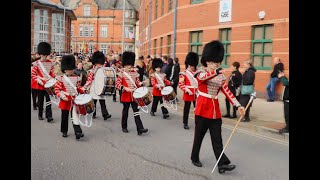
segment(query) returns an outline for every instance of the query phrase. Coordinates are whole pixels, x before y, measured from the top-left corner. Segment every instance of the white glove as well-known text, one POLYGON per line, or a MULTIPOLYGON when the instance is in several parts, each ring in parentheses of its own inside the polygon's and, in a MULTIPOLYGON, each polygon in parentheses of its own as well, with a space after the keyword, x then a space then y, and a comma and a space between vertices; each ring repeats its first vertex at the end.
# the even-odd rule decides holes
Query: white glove
POLYGON ((188 95, 193 95, 192 91, 190 89, 186 88, 186 93, 190 94, 188 95))
POLYGON ((37 83, 43 86, 44 84, 39 77, 38 79, 37 77, 37 83))
POLYGON ((60 91, 60 98, 65 101, 69 100, 68 99, 65 94, 64 91, 60 91))

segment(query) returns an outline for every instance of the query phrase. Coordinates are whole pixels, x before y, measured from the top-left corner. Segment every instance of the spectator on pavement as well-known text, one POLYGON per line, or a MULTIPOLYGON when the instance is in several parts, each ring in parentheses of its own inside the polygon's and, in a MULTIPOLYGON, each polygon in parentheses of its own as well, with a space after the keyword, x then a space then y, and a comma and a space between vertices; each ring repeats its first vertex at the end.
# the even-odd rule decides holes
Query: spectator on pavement
POLYGON ((273 102, 275 99, 276 90, 276 86, 279 81, 278 74, 284 70, 284 66, 279 57, 275 57, 274 60, 274 64, 273 73, 272 71, 271 76, 268 85, 266 86, 267 94, 268 98, 267 99, 268 102, 273 102))

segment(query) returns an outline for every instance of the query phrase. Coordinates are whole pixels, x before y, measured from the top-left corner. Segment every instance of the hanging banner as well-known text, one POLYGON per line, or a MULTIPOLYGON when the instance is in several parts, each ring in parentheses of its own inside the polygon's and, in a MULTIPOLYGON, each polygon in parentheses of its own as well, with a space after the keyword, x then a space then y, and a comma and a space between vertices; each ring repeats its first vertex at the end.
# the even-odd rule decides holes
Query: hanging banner
POLYGON ((220 0, 219 17, 219 22, 227 22, 231 21, 232 9, 232 0, 220 0))

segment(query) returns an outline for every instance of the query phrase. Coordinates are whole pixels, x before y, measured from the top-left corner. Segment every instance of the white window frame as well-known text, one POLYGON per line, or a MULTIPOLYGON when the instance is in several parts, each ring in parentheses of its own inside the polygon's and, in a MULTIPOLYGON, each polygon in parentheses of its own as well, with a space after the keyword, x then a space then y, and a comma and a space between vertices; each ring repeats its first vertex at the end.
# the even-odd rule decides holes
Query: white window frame
POLYGON ((94 37, 94 26, 90 24, 81 24, 79 27, 79 37, 94 37))
POLYGON ((100 36, 101 37, 108 37, 108 26, 106 25, 102 25, 101 28, 100 33, 101 31, 100 36))
POLYGON ((79 37, 83 37, 83 25, 80 25, 79 28, 79 37))
POLYGON ((48 21, 49 21, 48 15, 48 11, 47 10, 39 9, 35 9, 34 12, 34 36, 33 51, 36 52, 37 52, 37 47, 40 42, 48 42, 49 31, 48 30, 49 25, 48 21))
POLYGON ((62 13, 52 13, 52 25, 51 42, 51 47, 54 52, 63 52, 65 49, 64 38, 65 40, 64 27, 64 18, 62 13))
POLYGON ((74 35, 74 26, 75 25, 71 24, 71 37, 75 36, 74 35))
POLYGON ((100 44, 100 51, 104 53, 106 55, 107 54, 108 44, 100 44))
POLYGON ((90 5, 84 5, 83 8, 83 15, 86 16, 90 16, 91 12, 91 8, 90 5))
POLYGON ((134 34, 134 32, 135 34, 134 29, 135 31, 134 26, 125 26, 125 38, 130 38, 129 35, 128 31, 129 31, 134 34))
POLYGON ((124 47, 125 45, 124 49, 125 51, 129 51, 134 52, 134 44, 125 44, 124 47))

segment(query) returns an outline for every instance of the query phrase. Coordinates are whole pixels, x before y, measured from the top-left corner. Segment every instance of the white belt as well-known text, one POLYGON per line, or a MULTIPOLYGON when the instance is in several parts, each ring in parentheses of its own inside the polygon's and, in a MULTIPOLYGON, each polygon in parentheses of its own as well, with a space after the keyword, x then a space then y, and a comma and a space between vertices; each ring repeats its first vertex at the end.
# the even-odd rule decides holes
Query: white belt
POLYGON ((184 86, 187 88, 196 88, 193 86, 184 86))
POLYGON ((205 93, 202 92, 198 90, 198 95, 212 99, 218 99, 218 97, 216 96, 205 93))

